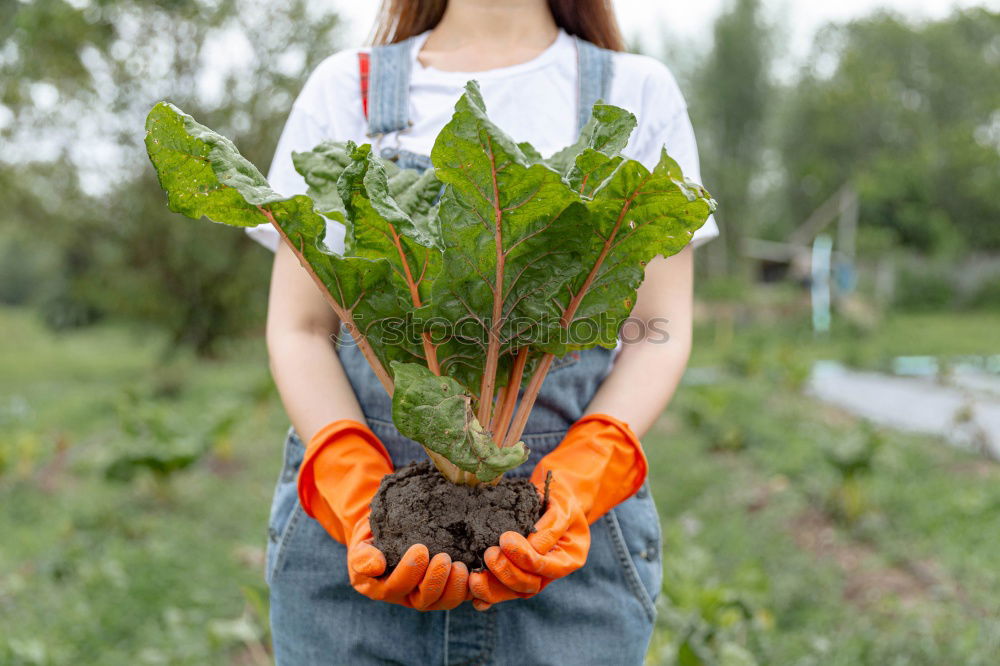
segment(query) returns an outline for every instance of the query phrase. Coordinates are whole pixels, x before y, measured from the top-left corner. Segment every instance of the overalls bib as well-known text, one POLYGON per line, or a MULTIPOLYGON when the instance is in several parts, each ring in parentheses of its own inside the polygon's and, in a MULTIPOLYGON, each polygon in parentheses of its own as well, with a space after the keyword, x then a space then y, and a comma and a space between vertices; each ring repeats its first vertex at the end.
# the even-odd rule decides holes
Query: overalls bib
MULTIPOLYGON (((534 664, 538 663, 597 664, 642 664, 651 633, 661 576, 659 520, 647 486, 593 524, 588 562, 581 570, 555 582, 534 598, 497 604, 482 614, 467 603, 454 610, 424 613, 368 599, 352 589, 346 572, 346 547, 332 539, 298 504, 295 481, 305 447, 292 429, 285 444, 284 467, 275 492, 270 519, 266 577, 271 589, 271 620, 277 666, 324 664, 534 664)), ((531 453, 527 462, 507 474, 528 477, 538 460, 557 446, 572 423, 579 419, 611 367, 612 351, 600 348, 570 354, 552 364, 522 436, 531 453)), ((409 127, 409 86, 413 39, 371 49, 368 105, 369 133, 379 154, 404 168, 425 169, 431 166, 430 158, 386 144, 387 135, 409 127)), ((348 337, 338 353, 369 425, 386 447, 396 467, 427 458, 421 446, 398 433, 391 420, 391 400, 356 345, 348 337)), ((612 53, 575 37, 578 56, 578 129, 588 120, 593 103, 608 96, 611 78, 612 53)))

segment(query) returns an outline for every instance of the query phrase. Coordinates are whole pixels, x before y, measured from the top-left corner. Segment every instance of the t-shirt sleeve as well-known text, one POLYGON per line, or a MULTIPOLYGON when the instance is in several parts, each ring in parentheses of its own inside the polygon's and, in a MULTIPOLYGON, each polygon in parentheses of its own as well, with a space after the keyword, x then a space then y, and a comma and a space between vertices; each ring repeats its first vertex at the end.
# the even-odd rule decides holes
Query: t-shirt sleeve
MULTIPOLYGON (((645 81, 640 116, 640 127, 629 149, 633 157, 651 169, 659 160, 661 150, 664 146, 668 153, 678 164, 686 177, 703 185, 697 142, 684 98, 672 74, 662 63, 654 61, 645 81)), ((696 247, 718 236, 719 232, 714 216, 710 216, 704 225, 693 234, 692 245, 696 247)))

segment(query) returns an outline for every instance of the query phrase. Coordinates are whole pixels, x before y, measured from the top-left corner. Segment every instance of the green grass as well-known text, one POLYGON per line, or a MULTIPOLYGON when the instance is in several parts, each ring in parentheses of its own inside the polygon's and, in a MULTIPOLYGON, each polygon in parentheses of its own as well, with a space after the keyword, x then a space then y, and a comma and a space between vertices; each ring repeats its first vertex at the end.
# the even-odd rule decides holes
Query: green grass
MULTIPOLYGON (((823 451, 856 434, 860 424, 841 414, 831 413, 811 401, 777 389, 762 392, 760 378, 733 378, 710 389, 726 396, 725 417, 739 424, 745 449, 713 451, 716 440, 709 429, 691 426, 682 415, 701 389, 690 389, 674 403, 658 434, 647 439, 655 493, 665 521, 686 537, 676 547, 681 553, 692 544, 712 554, 711 574, 700 584, 710 587, 756 570, 767 583, 764 595, 752 585, 748 591, 774 619, 773 627, 761 633, 760 663, 877 664, 991 664, 1000 648, 1000 628, 992 612, 1000 587, 991 535, 1000 534, 1000 467, 928 439, 885 432, 870 473, 861 480, 867 510, 851 523, 839 518, 831 499, 842 481, 823 451), (802 545, 825 531, 831 542, 814 548, 802 545)), ((668 563, 664 574, 668 580, 683 568, 668 563)))
MULTIPOLYGON (((866 470, 849 483, 831 463, 831 452, 865 435, 860 422, 802 396, 798 388, 814 358, 860 358, 878 368, 894 355, 991 353, 997 316, 946 315, 896 316, 870 334, 839 330, 820 342, 794 321, 751 324, 737 330, 732 343, 714 347, 702 343, 692 363, 722 368, 722 380, 708 386, 685 386, 645 443, 653 487, 664 523, 665 578, 659 624, 648 661, 657 664, 993 664, 1000 649, 1000 627, 994 611, 1000 590, 994 538, 1000 531, 1000 467, 935 440, 889 432, 873 435, 877 447, 866 470)), ((252 600, 264 592, 262 563, 269 498, 279 466, 286 420, 269 382, 262 340, 238 341, 219 361, 205 362, 180 354, 165 361, 158 336, 110 325, 59 335, 48 334, 26 310, 0 310, 5 339, 0 361, 0 664, 251 664, 267 646, 266 613, 252 600), (108 481, 103 470, 123 452, 171 447, 171 441, 128 429, 131 420, 160 424, 170 433, 199 432, 234 407, 243 414, 239 423, 206 439, 209 454, 163 483, 144 475, 130 483, 108 481)), ((700 340, 714 339, 703 326, 700 340)))
POLYGON ((995 535, 1000 533, 1000 465, 950 447, 937 439, 869 430, 856 419, 801 395, 798 386, 811 361, 822 358, 863 359, 870 367, 886 367, 893 356, 905 354, 956 355, 998 353, 995 315, 896 315, 883 329, 851 339, 843 329, 820 341, 794 322, 752 324, 725 349, 708 346, 694 358, 722 369, 722 379, 708 386, 688 386, 680 391, 657 432, 646 438, 654 491, 679 561, 665 564, 666 591, 672 585, 724 591, 774 622, 720 620, 709 610, 689 602, 680 622, 672 604, 667 603, 650 663, 726 663, 723 653, 735 645, 752 664, 993 664, 1000 653, 1000 624, 994 611, 1000 590, 1000 574, 995 561, 995 535), (831 462, 831 453, 857 441, 876 442, 869 468, 849 482, 831 462), (692 642, 703 651, 703 662, 683 651, 685 633, 694 626, 716 635, 711 641, 692 642), (711 560, 693 577, 684 562, 690 552, 711 560))
POLYGON ((1 310, 0 327, 7 333, 0 354, 0 507, 0 531, 4 535, 0 565, 0 664, 218 664, 249 649, 226 622, 239 618, 264 639, 266 619, 248 610, 247 598, 263 591, 262 562, 270 494, 280 465, 282 436, 287 424, 274 396, 261 390, 268 378, 261 342, 253 341, 230 360, 206 363, 183 357, 161 362, 161 340, 117 327, 102 327, 58 336, 45 332, 27 312, 1 310), (129 484, 106 481, 103 470, 114 456, 133 447, 150 447, 150 442, 123 433, 118 412, 128 391, 157 406, 177 427, 202 421, 215 402, 247 404, 242 423, 212 445, 212 451, 192 469, 163 484, 144 476, 129 484))
POLYGON ((867 330, 836 319, 830 334, 815 334, 808 325, 807 313, 803 311, 798 316, 780 319, 769 316, 750 317, 730 330, 711 320, 697 326, 696 344, 692 356, 691 366, 724 364, 734 354, 747 354, 753 351, 786 347, 795 349, 798 357, 805 360, 836 359, 862 367, 886 369, 895 356, 935 356, 947 358, 962 356, 984 356, 1000 354, 997 331, 1000 331, 1000 312, 964 312, 922 313, 889 312, 875 328, 867 330))

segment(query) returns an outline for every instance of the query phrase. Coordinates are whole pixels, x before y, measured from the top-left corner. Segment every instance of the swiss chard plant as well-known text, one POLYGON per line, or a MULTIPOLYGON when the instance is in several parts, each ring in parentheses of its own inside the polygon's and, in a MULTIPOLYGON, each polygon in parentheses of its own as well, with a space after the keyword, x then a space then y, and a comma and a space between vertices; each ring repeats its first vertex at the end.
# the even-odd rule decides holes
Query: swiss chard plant
POLYGON ((664 150, 652 171, 622 154, 637 121, 627 110, 598 102, 576 143, 545 159, 527 143, 517 143, 489 120, 477 83, 470 82, 432 148, 433 169, 420 173, 380 159, 368 145, 330 141, 292 157, 308 186, 307 194, 288 197, 276 192, 228 139, 203 126, 170 104, 158 103, 147 116, 146 146, 172 211, 235 226, 273 225, 320 289, 393 400, 393 419, 400 432, 421 444, 440 471, 454 483, 493 482, 527 459, 521 434, 553 360, 569 352, 616 345, 619 330, 632 309, 648 260, 680 252, 716 206, 706 191, 686 178, 664 150), (333 252, 324 242, 328 222, 346 227, 345 252, 333 252))

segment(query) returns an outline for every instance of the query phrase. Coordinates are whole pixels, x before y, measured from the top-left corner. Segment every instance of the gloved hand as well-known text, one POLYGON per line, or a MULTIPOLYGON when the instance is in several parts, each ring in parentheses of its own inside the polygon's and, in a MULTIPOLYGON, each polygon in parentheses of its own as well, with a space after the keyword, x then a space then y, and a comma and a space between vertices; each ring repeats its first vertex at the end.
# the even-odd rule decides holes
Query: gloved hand
POLYGON ((453 562, 447 553, 438 553, 428 561, 429 553, 425 544, 415 544, 410 547, 390 575, 379 579, 387 567, 383 553, 373 546, 370 524, 367 517, 356 526, 348 547, 348 568, 350 580, 355 589, 369 598, 402 605, 419 610, 449 610, 456 607, 468 598, 468 570, 464 562, 453 562))
POLYGON ((488 570, 471 574, 469 582, 475 608, 484 610, 494 603, 533 596, 553 580, 569 574, 584 565, 590 544, 589 526, 608 511, 637 492, 647 476, 647 462, 638 440, 627 424, 607 415, 591 414, 574 423, 558 447, 538 461, 530 480, 543 493, 546 475, 552 471, 548 506, 536 525, 536 531, 526 537, 512 531, 501 534, 499 547, 490 547, 483 556, 488 570))
POLYGON ((426 545, 413 544, 389 577, 379 578, 387 568, 384 556, 373 544, 369 521, 370 503, 377 491, 382 478, 393 471, 391 460, 383 445, 368 427, 353 420, 337 420, 324 427, 310 440, 298 477, 298 495, 304 511, 319 522, 334 539, 348 546, 347 561, 350 580, 355 589, 372 599, 386 601, 421 610, 452 609, 467 598, 468 570, 462 562, 453 563, 447 554, 439 553, 431 560, 426 545))
MULTIPOLYGON (((553 475, 550 484, 548 506, 535 525, 535 530, 527 538, 513 531, 502 533, 499 546, 489 547, 484 554, 485 570, 471 574, 469 583, 475 609, 484 610, 494 603, 519 598, 526 598, 536 594, 553 580, 575 571, 585 562, 590 543, 589 527, 583 510, 565 479, 553 475)), ((540 494, 544 494, 544 479, 539 483, 533 479, 540 494)))

